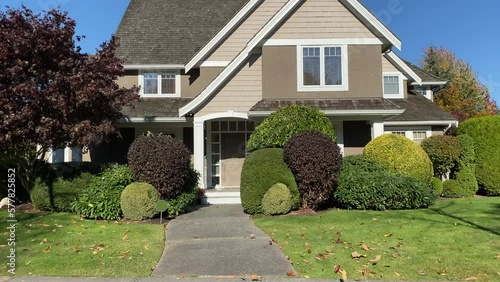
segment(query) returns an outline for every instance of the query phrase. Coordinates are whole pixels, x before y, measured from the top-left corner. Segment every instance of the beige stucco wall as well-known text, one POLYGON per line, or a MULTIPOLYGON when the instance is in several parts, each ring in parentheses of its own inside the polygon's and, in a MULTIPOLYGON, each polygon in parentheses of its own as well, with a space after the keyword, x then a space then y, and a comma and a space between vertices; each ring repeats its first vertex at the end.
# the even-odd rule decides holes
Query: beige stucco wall
POLYGON ((288 0, 266 0, 256 8, 254 12, 243 21, 240 25, 209 57, 206 61, 229 61, 236 57, 245 47, 248 42, 271 18, 275 13, 281 9, 288 0))
POLYGON ((382 97, 382 62, 380 59, 381 49, 381 45, 349 45, 348 50, 349 91, 315 92, 298 92, 297 87, 297 58, 296 54, 297 50, 297 46, 264 46, 263 49, 263 99, 296 98, 318 99, 337 98, 367 98, 382 97))
POLYGON ((285 22, 274 34, 271 39, 299 39, 322 38, 376 38, 376 36, 365 26, 342 4, 337 0, 307 0, 301 5, 295 13, 288 18, 285 22))
POLYGON ((246 112, 260 100, 262 99, 262 59, 261 55, 252 55, 250 59, 234 76, 227 84, 223 86, 219 92, 207 103, 206 103, 195 116, 202 116, 213 113, 220 112, 226 112, 231 110, 237 112, 246 112))
POLYGON ((130 88, 134 86, 137 86, 139 82, 138 77, 138 71, 136 70, 126 70, 124 76, 118 78, 117 81, 118 85, 121 87, 130 88))
POLYGON ((383 72, 399 72, 399 71, 390 61, 386 59, 386 57, 382 55, 382 66, 383 72))
POLYGON ((196 97, 200 93, 220 74, 224 68, 222 67, 201 67, 200 70, 200 76, 196 77, 188 75, 182 75, 181 84, 181 97, 196 97))

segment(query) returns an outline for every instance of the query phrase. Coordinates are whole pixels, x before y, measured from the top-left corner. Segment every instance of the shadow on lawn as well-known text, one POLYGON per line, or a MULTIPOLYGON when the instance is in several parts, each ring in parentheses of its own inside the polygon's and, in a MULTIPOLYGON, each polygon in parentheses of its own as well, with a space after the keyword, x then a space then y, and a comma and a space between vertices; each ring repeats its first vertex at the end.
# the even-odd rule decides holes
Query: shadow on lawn
MULTIPOLYGON (((428 209, 429 213, 437 214, 448 217, 453 219, 458 220, 469 225, 474 228, 492 233, 500 236, 500 226, 490 228, 480 225, 465 218, 458 216, 446 211, 456 204, 453 202, 449 202, 447 205, 439 208, 432 207, 428 209)), ((500 204, 497 203, 492 205, 493 207, 493 211, 485 212, 488 214, 492 214, 494 218, 500 216, 500 204)))

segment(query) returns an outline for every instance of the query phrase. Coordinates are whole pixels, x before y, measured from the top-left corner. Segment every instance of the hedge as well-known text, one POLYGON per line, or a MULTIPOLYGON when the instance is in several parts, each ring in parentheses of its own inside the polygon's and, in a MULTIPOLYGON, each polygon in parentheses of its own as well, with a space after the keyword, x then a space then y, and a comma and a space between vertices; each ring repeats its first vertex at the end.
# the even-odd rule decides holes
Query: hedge
POLYGON ((434 175, 439 178, 443 177, 448 175, 450 171, 458 160, 460 153, 460 144, 456 137, 452 136, 441 135, 437 135, 426 139, 422 141, 421 146, 427 154, 432 162, 434 171, 434 175))
POLYGON ((295 104, 291 104, 283 107, 270 115, 258 126, 255 129, 247 143, 247 148, 250 152, 265 148, 283 148, 286 142, 295 134, 306 131, 319 131, 335 141, 335 134, 333 126, 331 122, 325 115, 316 108, 308 106, 295 104))
POLYGON ((262 199, 269 188, 278 183, 282 183, 288 187, 292 196, 292 209, 298 209, 300 205, 300 195, 293 174, 285 163, 283 159, 284 154, 283 149, 277 148, 269 148, 256 151, 252 153, 245 159, 242 169, 240 191, 242 204, 246 213, 253 214, 257 214, 262 212, 262 199))
POLYGON ((430 182, 433 175, 433 168, 432 163, 425 151, 417 144, 405 137, 395 134, 384 134, 374 139, 367 144, 364 150, 364 154, 378 163, 382 166, 395 173, 400 173, 404 175, 430 182))
POLYGON ((500 116, 487 116, 485 117, 473 118, 465 120, 459 125, 458 132, 458 136, 466 134, 474 140, 476 152, 476 161, 475 174, 481 192, 490 196, 496 196, 500 195, 500 125, 500 116))

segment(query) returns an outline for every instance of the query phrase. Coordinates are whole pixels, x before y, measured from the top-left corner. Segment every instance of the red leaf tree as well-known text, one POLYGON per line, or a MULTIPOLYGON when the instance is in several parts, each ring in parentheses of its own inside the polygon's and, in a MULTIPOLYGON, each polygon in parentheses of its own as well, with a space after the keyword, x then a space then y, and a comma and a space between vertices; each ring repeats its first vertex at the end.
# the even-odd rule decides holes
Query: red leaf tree
POLYGON ((139 98, 137 88, 127 89, 119 87, 115 80, 124 73, 122 62, 115 54, 117 42, 114 37, 108 42, 103 43, 94 55, 83 53, 77 44, 82 38, 75 35, 76 22, 64 12, 53 10, 40 14, 35 14, 29 9, 23 6, 19 9, 8 8, 5 12, 0 12, 0 159, 4 166, 14 167, 18 169, 18 176, 29 193, 39 166, 37 159, 43 158, 48 150, 62 148, 68 146, 87 146, 101 141, 107 136, 116 133, 115 125, 122 117, 120 110, 139 98))

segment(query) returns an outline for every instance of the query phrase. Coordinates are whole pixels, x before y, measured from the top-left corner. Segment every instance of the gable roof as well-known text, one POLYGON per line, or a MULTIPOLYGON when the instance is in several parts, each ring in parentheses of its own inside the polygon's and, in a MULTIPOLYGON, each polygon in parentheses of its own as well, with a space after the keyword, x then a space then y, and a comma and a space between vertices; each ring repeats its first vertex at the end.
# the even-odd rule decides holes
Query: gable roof
POLYGON ((441 84, 445 84, 448 82, 430 73, 425 71, 417 66, 405 60, 401 60, 421 78, 423 83, 429 84, 434 83, 437 85, 441 84))
POLYGON ((419 121, 423 122, 436 121, 442 121, 446 123, 456 122, 456 118, 449 113, 443 110, 436 104, 431 101, 422 95, 411 91, 408 95, 407 99, 395 99, 391 101, 405 110, 403 114, 386 119, 386 121, 393 122, 406 122, 404 121, 412 122, 419 121))
POLYGON ((156 65, 179 64, 184 65, 224 27, 245 4, 249 0, 131 0, 129 5, 121 21, 116 34, 120 39, 120 46, 117 50, 117 55, 124 59, 124 64, 131 65, 146 65, 151 64, 156 65))

